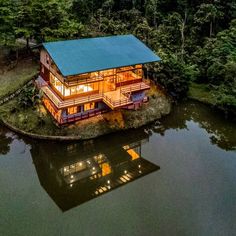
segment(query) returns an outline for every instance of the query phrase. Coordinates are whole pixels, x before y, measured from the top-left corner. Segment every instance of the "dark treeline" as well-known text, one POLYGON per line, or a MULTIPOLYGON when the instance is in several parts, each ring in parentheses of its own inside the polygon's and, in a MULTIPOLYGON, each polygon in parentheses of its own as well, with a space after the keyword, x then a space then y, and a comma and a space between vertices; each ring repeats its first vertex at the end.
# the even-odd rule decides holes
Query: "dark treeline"
POLYGON ((149 74, 167 89, 170 93, 180 97, 185 96, 189 83, 194 82, 204 85, 215 98, 216 105, 235 108, 236 102, 236 0, 230 0, 115 0, 0 0, 0 44, 13 48, 17 46, 17 39, 24 38, 28 44, 32 39, 38 42, 46 41, 121 34, 134 34, 149 46, 162 58, 162 62, 148 68, 149 74))

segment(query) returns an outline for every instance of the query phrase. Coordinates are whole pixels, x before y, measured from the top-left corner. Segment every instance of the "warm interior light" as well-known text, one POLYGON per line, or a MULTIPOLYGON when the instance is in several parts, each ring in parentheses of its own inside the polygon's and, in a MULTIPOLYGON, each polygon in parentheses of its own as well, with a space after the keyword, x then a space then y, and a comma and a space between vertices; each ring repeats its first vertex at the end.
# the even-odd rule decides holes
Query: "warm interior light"
POLYGON ((127 153, 131 156, 132 160, 138 159, 140 157, 137 152, 136 153, 134 149, 130 149, 126 151, 128 152, 127 153))
POLYGON ((102 172, 102 176, 105 176, 111 173, 111 168, 109 164, 107 163, 103 163, 101 166, 102 172))

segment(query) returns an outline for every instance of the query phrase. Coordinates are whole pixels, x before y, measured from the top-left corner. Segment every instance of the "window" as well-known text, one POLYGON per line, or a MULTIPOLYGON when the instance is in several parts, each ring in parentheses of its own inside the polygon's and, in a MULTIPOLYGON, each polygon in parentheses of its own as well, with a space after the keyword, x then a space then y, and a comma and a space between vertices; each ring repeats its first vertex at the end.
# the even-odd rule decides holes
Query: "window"
POLYGON ((84 111, 95 109, 95 103, 93 102, 91 103, 84 104, 84 111))
POLYGON ((46 56, 46 63, 49 64, 49 57, 47 53, 46 56))
POLYGON ((102 176, 105 176, 111 173, 111 168, 109 164, 110 163, 104 163, 100 165, 100 167, 102 170, 102 176))
POLYGON ((77 107, 71 107, 67 109, 68 115, 75 114, 77 113, 77 107))
POLYGON ((51 72, 50 74, 50 84, 58 91, 62 94, 63 94, 64 85, 60 82, 62 81, 59 81, 51 72))

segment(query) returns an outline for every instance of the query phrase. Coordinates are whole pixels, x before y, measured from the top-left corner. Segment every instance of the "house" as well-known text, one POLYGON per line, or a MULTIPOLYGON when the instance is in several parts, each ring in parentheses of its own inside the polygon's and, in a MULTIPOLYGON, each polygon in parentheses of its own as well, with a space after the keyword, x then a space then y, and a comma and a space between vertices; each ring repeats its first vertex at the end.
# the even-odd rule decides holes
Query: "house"
POLYGON ((160 61, 160 58, 152 52, 152 51, 133 35, 123 35, 121 36, 114 36, 84 39, 61 41, 44 43, 41 51, 40 58, 41 67, 40 71, 40 75, 36 82, 38 87, 43 91, 43 102, 46 107, 59 124, 65 124, 100 114, 104 112, 121 108, 128 109, 136 109, 140 107, 143 102, 148 101, 145 95, 145 91, 151 87, 143 81, 143 73, 142 66, 147 63, 160 61))

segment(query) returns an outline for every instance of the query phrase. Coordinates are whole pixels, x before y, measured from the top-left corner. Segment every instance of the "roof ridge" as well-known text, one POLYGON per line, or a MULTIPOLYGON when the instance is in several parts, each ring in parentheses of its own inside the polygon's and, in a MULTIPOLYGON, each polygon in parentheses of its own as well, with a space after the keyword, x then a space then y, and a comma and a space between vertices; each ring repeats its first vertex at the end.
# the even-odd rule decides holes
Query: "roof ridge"
POLYGON ((82 40, 92 40, 108 38, 122 37, 133 36, 134 38, 138 38, 132 34, 125 34, 123 35, 115 35, 101 36, 97 37, 83 38, 73 39, 69 39, 54 41, 43 42, 43 44, 42 42, 43 46, 49 44, 63 42, 79 41, 82 40))

